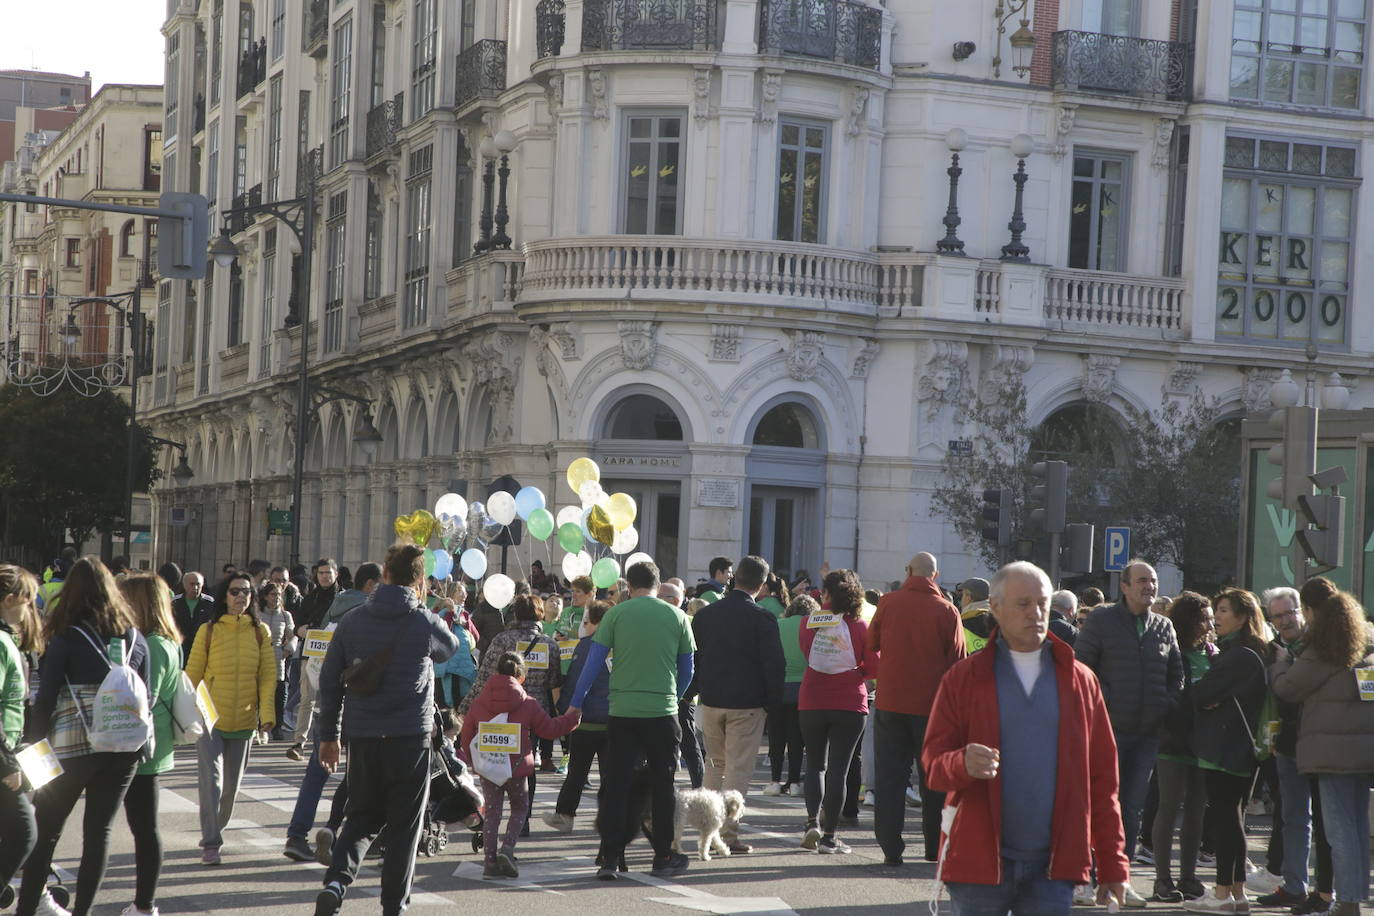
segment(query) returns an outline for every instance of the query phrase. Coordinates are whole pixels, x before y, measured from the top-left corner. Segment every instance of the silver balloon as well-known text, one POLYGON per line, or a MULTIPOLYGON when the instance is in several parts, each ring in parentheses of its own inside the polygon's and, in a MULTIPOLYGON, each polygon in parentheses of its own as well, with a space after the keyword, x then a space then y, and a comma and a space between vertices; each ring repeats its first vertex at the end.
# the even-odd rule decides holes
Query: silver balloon
POLYGON ((489 541, 499 535, 502 530, 505 526, 488 516, 483 516, 480 532, 482 538, 489 541))
POLYGON ((466 522, 469 530, 478 530, 482 528, 483 520, 487 516, 485 504, 481 501, 475 500, 469 503, 466 522))

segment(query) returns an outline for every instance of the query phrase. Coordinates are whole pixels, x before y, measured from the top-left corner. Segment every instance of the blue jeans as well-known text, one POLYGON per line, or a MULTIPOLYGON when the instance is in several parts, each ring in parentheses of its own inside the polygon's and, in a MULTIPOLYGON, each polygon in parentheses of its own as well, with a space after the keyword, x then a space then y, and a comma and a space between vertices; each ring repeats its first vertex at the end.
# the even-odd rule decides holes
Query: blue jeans
POLYGON ((1071 911, 1073 886, 1071 882, 1052 880, 1047 876, 1048 858, 1036 861, 1017 861, 1002 857, 1002 883, 997 885, 954 883, 947 884, 954 916, 1007 916, 1008 912, 1016 916, 1061 916, 1071 911))
POLYGON ((1156 736, 1117 735, 1119 786, 1119 796, 1126 842, 1125 851, 1128 861, 1134 859, 1144 806, 1148 792, 1150 776, 1156 761, 1159 741, 1156 736))
POLYGON ((1308 778, 1298 772, 1295 757, 1276 753, 1274 757, 1278 778, 1283 824, 1283 887, 1288 893, 1297 897, 1305 897, 1307 892, 1308 863, 1312 837, 1312 813, 1308 778))
POLYGON ((307 838, 314 821, 322 794, 330 775, 320 764, 316 729, 312 728, 311 735, 311 754, 309 758, 287 832, 288 837, 307 838))
POLYGON ((300 682, 302 658, 298 655, 287 660, 287 684, 283 718, 283 722, 278 723, 290 732, 294 732, 296 725, 300 696, 300 682))
POLYGON ((1371 773, 1356 774, 1318 774, 1320 800, 1326 835, 1331 847, 1335 896, 1338 901, 1356 902, 1368 899, 1370 886, 1369 875, 1370 846, 1369 800, 1371 773))

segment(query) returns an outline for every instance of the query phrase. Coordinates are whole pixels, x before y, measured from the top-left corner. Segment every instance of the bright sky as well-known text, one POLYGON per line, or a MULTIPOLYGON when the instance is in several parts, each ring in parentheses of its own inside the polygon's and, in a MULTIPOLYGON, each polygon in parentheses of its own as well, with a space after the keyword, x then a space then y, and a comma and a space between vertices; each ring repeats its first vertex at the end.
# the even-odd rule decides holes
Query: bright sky
POLYGON ((0 69, 35 69, 79 75, 90 70, 93 95, 106 83, 162 84, 164 42, 159 29, 166 18, 167 0, 2 0, 4 26, 0 27, 0 69))

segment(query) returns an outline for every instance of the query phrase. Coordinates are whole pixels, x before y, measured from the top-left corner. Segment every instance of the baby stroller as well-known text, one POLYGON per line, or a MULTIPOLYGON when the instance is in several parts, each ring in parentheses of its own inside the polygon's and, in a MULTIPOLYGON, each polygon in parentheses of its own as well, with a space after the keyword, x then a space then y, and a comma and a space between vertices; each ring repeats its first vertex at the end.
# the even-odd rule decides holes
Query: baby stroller
POLYGON ((483 801, 481 793, 469 769, 457 756, 451 740, 444 738, 431 756, 430 802, 425 812, 418 852, 430 857, 437 855, 447 847, 449 825, 461 823, 473 831, 472 845, 474 852, 479 851, 482 843, 483 801))

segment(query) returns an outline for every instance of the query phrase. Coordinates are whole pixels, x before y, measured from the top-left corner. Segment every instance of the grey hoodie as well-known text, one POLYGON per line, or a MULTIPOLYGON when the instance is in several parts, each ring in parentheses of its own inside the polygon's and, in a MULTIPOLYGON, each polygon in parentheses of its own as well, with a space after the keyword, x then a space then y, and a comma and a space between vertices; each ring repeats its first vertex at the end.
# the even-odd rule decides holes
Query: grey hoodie
POLYGON ((429 736, 433 718, 433 664, 448 660, 460 646, 458 641, 445 622, 426 610, 410 588, 381 584, 360 607, 340 620, 322 666, 319 693, 320 705, 319 740, 338 741, 341 718, 350 739, 361 738, 429 736), (395 638, 392 658, 377 691, 369 696, 349 695, 345 706, 341 676, 345 667, 383 651, 395 638))
POLYGON ((327 610, 321 622, 321 627, 326 628, 333 623, 337 623, 350 611, 366 602, 369 595, 355 589, 347 589, 338 593, 327 610))

